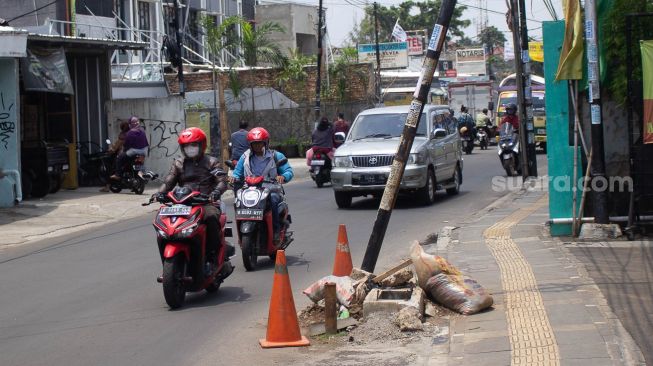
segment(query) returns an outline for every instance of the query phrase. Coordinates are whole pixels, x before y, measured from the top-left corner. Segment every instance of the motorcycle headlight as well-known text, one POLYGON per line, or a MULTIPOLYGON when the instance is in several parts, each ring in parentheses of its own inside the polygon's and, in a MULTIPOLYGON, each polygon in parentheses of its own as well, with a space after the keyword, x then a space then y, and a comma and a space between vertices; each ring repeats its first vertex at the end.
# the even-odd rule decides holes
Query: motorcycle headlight
POLYGON ((161 238, 166 239, 167 239, 167 235, 163 230, 157 229, 156 228, 157 233, 161 238))
POLYGON ((408 159, 407 164, 416 164, 414 165, 424 164, 426 161, 426 154, 422 153, 414 153, 409 155, 408 159))
POLYGON ((242 193, 242 201, 244 206, 248 207, 252 207, 256 205, 259 201, 260 197, 260 194, 258 190, 248 190, 242 193))
POLYGON ((190 237, 198 226, 198 224, 196 223, 180 231, 176 236, 179 238, 186 238, 190 237))
POLYGON ((353 165, 351 160, 348 155, 343 157, 335 157, 334 162, 335 167, 345 168, 352 167, 353 165))

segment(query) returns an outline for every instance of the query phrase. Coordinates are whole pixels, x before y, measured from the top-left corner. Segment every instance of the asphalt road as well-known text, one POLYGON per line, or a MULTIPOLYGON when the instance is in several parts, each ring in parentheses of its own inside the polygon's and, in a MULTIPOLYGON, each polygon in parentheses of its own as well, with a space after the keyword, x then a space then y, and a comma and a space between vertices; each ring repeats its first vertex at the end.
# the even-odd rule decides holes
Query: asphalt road
MULTIPOLYGON (((267 261, 262 269, 252 273, 244 272, 240 257, 235 258, 236 270, 225 282, 217 294, 198 293, 187 296, 187 304, 179 311, 170 311, 164 301, 161 286, 154 280, 161 270, 150 217, 146 216, 102 228, 48 241, 39 242, 3 252, 0 261, 0 365, 128 365, 269 364, 290 362, 310 354, 310 349, 260 350, 257 339, 264 337, 273 270, 272 263, 267 261)), ((338 210, 330 186, 318 190, 310 179, 287 184, 286 191, 294 222, 295 240, 287 250, 290 277, 298 310, 310 302, 300 291, 331 271, 339 223, 346 223, 354 265, 361 263, 378 207, 378 200, 356 198, 351 209, 338 210)), ((433 206, 424 207, 413 204, 410 199, 400 199, 393 213, 377 267, 377 272, 394 264, 399 258, 407 256, 411 241, 422 238, 490 204, 506 192, 492 190, 491 177, 504 175, 494 149, 485 151, 475 150, 471 156, 465 156, 464 181, 459 196, 451 197, 442 192, 433 206)), ((544 155, 539 155, 540 164, 545 164, 544 155)))

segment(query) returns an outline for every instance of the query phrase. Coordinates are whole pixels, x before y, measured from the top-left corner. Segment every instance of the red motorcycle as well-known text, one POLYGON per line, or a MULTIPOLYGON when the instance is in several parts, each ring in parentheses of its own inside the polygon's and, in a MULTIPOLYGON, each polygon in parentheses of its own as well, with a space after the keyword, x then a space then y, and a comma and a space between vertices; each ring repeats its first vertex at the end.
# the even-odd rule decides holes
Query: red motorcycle
POLYGON ((224 239, 232 236, 231 228, 226 227, 227 219, 226 210, 222 202, 210 202, 209 197, 187 187, 176 187, 173 191, 169 192, 164 199, 153 224, 157 234, 157 241, 163 265, 163 275, 157 278, 157 282, 162 283, 165 300, 171 309, 179 308, 183 305, 186 292, 197 292, 203 290, 211 293, 218 291, 221 284, 233 271, 234 268, 229 259, 235 254, 235 248, 224 239), (221 214, 219 218, 220 229, 219 238, 220 243, 214 269, 206 265, 208 252, 206 251, 207 227, 203 220, 205 210, 201 207, 208 204, 213 204, 221 208, 221 214))

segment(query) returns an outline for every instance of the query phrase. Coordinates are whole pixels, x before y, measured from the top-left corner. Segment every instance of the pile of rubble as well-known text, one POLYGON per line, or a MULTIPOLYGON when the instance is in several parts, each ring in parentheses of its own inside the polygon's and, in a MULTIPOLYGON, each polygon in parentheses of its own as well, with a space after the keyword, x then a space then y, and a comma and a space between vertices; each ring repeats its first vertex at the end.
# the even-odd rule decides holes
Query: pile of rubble
POLYGON ((446 312, 440 305, 464 315, 476 313, 492 305, 492 297, 474 280, 465 276, 454 266, 441 257, 428 254, 424 252, 417 241, 411 247, 410 259, 405 260, 384 273, 377 275, 355 268, 351 272, 350 276, 327 276, 317 281, 303 291, 314 303, 298 313, 300 324, 307 330, 309 335, 314 336, 325 332, 324 290, 327 283, 335 283, 338 306, 337 321, 337 328, 350 330, 363 320, 376 313, 385 313, 385 317, 391 317, 394 323, 402 332, 423 330, 425 317, 434 317, 446 312))

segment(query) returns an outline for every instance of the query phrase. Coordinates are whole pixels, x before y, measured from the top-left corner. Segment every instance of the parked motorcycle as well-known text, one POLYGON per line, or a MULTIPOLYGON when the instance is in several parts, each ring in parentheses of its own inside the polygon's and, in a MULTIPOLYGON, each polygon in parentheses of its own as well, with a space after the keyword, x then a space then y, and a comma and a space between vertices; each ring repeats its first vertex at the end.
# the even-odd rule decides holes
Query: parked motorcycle
MULTIPOLYGON (((235 200, 234 204, 236 225, 240 245, 242 252, 244 268, 249 272, 256 268, 259 256, 268 256, 274 261, 277 250, 287 248, 293 240, 293 232, 289 230, 289 226, 292 221, 287 204, 285 200, 285 193, 282 186, 275 181, 265 179, 260 177, 246 177, 242 186, 236 189, 235 200), (279 204, 279 213, 281 226, 279 236, 280 242, 278 246, 274 246, 274 237, 270 199, 271 189, 280 189, 284 194, 284 198, 279 204)), ((284 165, 287 159, 277 162, 277 166, 284 165)))
POLYGON ((233 271, 234 267, 229 260, 235 253, 235 248, 224 239, 232 236, 231 228, 226 227, 227 219, 225 206, 221 201, 211 203, 208 197, 186 186, 176 188, 165 196, 153 224, 157 235, 157 241, 163 265, 163 275, 157 278, 157 282, 162 283, 165 301, 172 310, 183 306, 186 292, 196 292, 204 290, 211 293, 218 291, 221 284, 233 271), (207 237, 207 227, 204 222, 204 211, 202 207, 208 204, 217 205, 222 210, 219 218, 220 230, 219 238, 220 244, 213 270, 207 263, 206 241, 207 237))
POLYGON ((466 127, 462 127, 460 130, 460 135, 462 146, 462 150, 467 154, 471 154, 472 151, 474 147, 474 139, 472 135, 472 132, 466 127))
POLYGON ((315 182, 318 188, 323 187, 324 183, 327 183, 331 181, 331 177, 330 175, 332 168, 332 162, 328 154, 328 153, 332 152, 330 148, 320 147, 315 146, 311 148, 313 152, 312 158, 310 162, 310 173, 311 177, 315 182))
MULTIPOLYGON (((143 171, 142 167, 144 166, 145 156, 141 155, 137 155, 130 158, 126 164, 126 166, 123 170, 122 176, 120 176, 120 180, 110 179, 110 184, 109 188, 111 192, 118 193, 122 191, 122 189, 129 189, 136 194, 140 195, 144 192, 146 184, 150 181, 158 178, 158 175, 151 171, 143 171)), ((110 143, 109 139, 106 143, 110 143)))
POLYGON ((519 156, 519 139, 518 135, 514 130, 512 124, 508 123, 503 123, 499 130, 498 154, 503 167, 509 177, 521 174, 521 166, 519 156))

